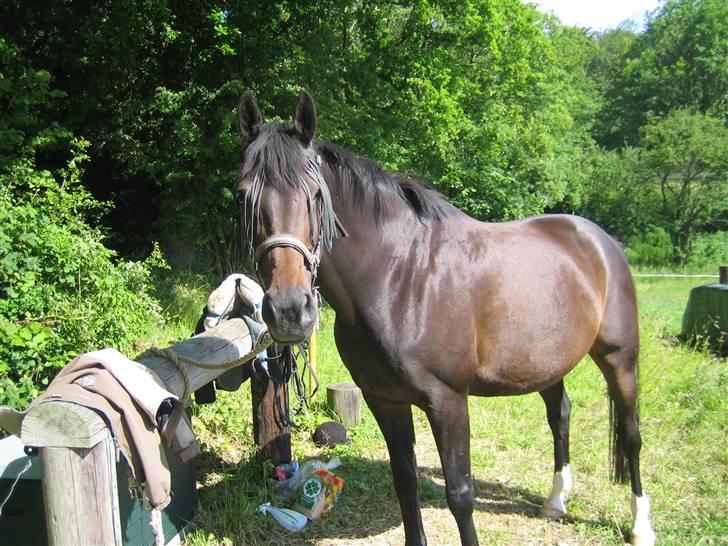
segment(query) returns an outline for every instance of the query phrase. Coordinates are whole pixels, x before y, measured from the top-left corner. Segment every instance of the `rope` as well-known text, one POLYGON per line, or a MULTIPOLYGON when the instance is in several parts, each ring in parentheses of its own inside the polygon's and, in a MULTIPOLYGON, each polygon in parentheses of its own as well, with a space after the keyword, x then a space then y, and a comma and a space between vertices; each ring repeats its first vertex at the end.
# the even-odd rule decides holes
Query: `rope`
POLYGON ((19 481, 22 475, 30 469, 32 465, 32 462, 29 458, 24 468, 20 472, 15 479, 13 483, 7 496, 0 505, 0 517, 2 514, 2 512, 6 504, 12 496, 14 489, 19 481))
POLYGON ((259 353, 266 348, 272 343, 272 339, 268 334, 267 330, 263 330, 253 345, 253 349, 241 357, 229 362, 217 363, 202 362, 180 354, 174 351, 170 348, 164 349, 153 347, 144 352, 140 357, 151 356, 162 358, 173 364, 182 376, 184 384, 184 392, 180 399, 185 404, 189 399, 193 390, 191 384, 191 380, 187 366, 192 366, 204 369, 224 371, 238 366, 252 359, 259 353))
POLYGON ((151 512, 149 525, 152 529, 155 541, 155 546, 165 546, 165 541, 161 509, 157 508, 153 508, 151 512))

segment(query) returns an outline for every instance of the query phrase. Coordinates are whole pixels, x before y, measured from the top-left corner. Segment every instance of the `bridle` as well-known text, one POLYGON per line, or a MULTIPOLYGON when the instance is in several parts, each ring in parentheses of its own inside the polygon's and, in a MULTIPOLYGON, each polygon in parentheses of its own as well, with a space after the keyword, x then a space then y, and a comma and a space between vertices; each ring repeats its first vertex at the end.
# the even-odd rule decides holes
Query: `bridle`
POLYGON ((257 246, 254 251, 254 266, 260 285, 265 287, 259 268, 261 259, 268 253, 276 248, 290 248, 300 253, 303 257, 305 266, 311 274, 311 289, 314 294, 318 292, 316 281, 318 270, 320 264, 323 244, 331 250, 332 238, 338 236, 347 237, 348 234, 331 207, 330 198, 324 199, 324 195, 328 195, 328 188, 320 171, 321 161, 320 156, 316 154, 315 159, 308 162, 307 173, 315 183, 318 191, 312 196, 307 190, 308 197, 309 221, 311 225, 311 238, 314 247, 310 248, 294 235, 287 233, 274 234, 268 237, 257 246), (319 213, 315 229, 310 217, 315 209, 319 213), (325 229, 327 220, 326 215, 330 215, 334 218, 331 224, 333 228, 325 229), (314 202, 319 206, 312 206, 314 202))

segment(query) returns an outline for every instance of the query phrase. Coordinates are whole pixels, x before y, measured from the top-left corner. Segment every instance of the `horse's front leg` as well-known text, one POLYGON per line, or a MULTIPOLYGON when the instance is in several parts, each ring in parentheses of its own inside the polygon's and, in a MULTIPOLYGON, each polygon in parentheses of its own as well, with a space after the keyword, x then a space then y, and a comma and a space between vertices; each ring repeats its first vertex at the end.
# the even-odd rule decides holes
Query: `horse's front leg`
POLYGON ((462 545, 472 546, 479 544, 472 517, 474 498, 474 488, 472 483, 469 448, 470 440, 467 394, 456 393, 443 386, 443 390, 432 397, 426 411, 437 445, 446 482, 446 493, 448 505, 457 523, 462 545))
POLYGON ((388 403, 371 396, 363 392, 366 402, 376 419, 386 441, 390 457, 390 463, 394 484, 401 510, 405 533, 405 542, 407 546, 425 546, 427 542, 422 524, 417 488, 417 470, 414 449, 415 436, 410 405, 388 403))

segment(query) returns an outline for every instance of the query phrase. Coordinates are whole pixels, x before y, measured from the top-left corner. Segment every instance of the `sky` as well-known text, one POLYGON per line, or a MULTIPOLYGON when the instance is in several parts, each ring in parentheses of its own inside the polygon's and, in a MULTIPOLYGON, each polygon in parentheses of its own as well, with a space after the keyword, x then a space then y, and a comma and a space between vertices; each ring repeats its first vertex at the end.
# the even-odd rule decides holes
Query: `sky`
POLYGON ((588 27, 594 30, 602 30, 606 28, 613 28, 626 19, 631 19, 638 23, 640 29, 643 25, 646 11, 652 11, 659 6, 661 0, 530 0, 539 5, 539 9, 555 13, 564 24, 573 26, 588 27))

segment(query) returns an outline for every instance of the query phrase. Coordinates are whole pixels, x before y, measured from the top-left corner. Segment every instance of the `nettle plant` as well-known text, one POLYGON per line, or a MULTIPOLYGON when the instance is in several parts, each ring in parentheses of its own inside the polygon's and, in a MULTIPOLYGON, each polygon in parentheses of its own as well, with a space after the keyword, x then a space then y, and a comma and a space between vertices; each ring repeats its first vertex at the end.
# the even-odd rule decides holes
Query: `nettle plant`
POLYGON ((0 174, 0 339, 0 403, 21 407, 38 395, 62 366, 82 352, 109 346, 128 352, 162 322, 160 305, 152 295, 151 267, 165 265, 158 247, 145 262, 122 261, 104 245, 102 231, 89 224, 98 220, 110 205, 96 201, 80 183, 87 142, 75 139, 72 143, 73 156, 67 167, 54 173, 37 169, 31 159, 22 159, 0 174))

